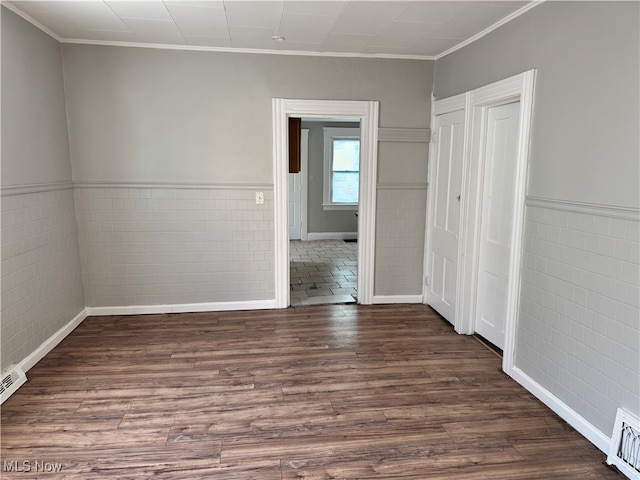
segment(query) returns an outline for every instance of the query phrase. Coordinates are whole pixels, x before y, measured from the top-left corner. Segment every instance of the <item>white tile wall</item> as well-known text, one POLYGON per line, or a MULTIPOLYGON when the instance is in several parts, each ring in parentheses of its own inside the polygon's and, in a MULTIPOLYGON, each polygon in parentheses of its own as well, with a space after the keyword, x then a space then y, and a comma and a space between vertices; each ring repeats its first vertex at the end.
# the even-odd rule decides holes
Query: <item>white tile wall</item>
POLYGON ((520 312, 516 348, 516 365, 606 435, 611 435, 617 406, 623 407, 636 414, 640 413, 640 364, 639 221, 630 219, 615 218, 605 213, 578 213, 557 207, 527 206, 520 312))
POLYGON ((2 317, 1 370, 21 361, 35 350, 54 333, 74 318, 84 307, 75 216, 73 189, 66 189, 23 194, 3 195, 1 199, 1 313, 2 317))
POLYGON ((421 295, 422 289, 425 223, 426 188, 408 188, 400 186, 394 188, 379 188, 377 195, 376 244, 376 267, 375 274, 374 295, 421 295))
POLYGON ((265 190, 265 204, 255 205, 255 191, 243 188, 136 188, 84 187, 76 188, 76 211, 86 305, 91 307, 265 300, 274 298, 273 191, 265 190))

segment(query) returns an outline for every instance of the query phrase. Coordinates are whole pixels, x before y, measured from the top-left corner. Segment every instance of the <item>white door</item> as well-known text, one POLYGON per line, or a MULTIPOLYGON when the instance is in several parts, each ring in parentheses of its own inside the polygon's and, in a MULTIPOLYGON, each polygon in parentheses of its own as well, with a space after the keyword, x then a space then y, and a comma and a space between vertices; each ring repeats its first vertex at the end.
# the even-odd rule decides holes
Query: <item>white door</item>
POLYGON ((456 297, 457 293, 458 253, 459 222, 460 218, 460 197, 462 185, 462 171, 464 136, 464 110, 436 116, 435 120, 436 138, 434 160, 431 168, 436 169, 431 177, 430 196, 431 208, 429 217, 430 253, 430 262, 429 283, 427 289, 427 303, 451 323, 455 324, 456 297))
POLYGON ((289 174, 289 180, 288 184, 289 192, 289 240, 301 240, 301 231, 302 217, 301 212, 302 200, 301 177, 302 173, 289 174))
POLYGON ((488 109, 484 162, 484 170, 478 277, 476 316, 476 332, 500 348, 504 349, 507 293, 514 210, 514 191, 516 168, 520 103, 517 102, 488 109))

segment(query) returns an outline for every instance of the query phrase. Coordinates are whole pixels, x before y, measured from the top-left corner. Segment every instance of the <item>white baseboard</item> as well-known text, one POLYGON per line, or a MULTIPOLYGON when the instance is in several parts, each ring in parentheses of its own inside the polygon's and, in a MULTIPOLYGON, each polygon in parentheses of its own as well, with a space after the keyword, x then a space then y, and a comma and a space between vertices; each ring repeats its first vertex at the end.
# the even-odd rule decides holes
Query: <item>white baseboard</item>
POLYGON ((359 238, 357 232, 308 232, 307 237, 307 241, 320 240, 351 240, 359 238))
POLYGON ((608 453, 611 439, 554 395, 538 383, 517 367, 515 367, 510 371, 510 376, 569 424, 585 437, 605 454, 608 453))
POLYGON ((83 307, 83 310, 75 316, 75 317, 46 340, 35 350, 21 361, 18 365, 25 373, 33 367, 37 363, 56 346, 63 340, 88 316, 87 309, 83 307))
POLYGON ((374 294, 372 301, 373 304, 408 304, 423 303, 423 295, 381 295, 375 296, 374 294))
POLYGON ((257 300, 255 301, 219 302, 213 302, 186 304, 143 305, 103 307, 87 307, 88 315, 93 316, 128 315, 151 314, 176 313, 201 312, 253 310, 270 309, 275 308, 275 300, 257 300))

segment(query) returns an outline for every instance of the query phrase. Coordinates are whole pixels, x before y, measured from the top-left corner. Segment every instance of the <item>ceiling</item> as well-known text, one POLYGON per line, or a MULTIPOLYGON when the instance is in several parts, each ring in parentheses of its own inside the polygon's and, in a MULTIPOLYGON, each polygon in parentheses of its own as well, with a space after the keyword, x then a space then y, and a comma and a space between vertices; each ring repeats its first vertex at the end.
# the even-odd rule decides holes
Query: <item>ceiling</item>
POLYGON ((139 1, 117 0, 95 0, 37 1, 15 0, 2 3, 63 42, 80 43, 122 44, 220 50, 260 50, 283 53, 300 52, 313 55, 375 56, 409 58, 436 58, 477 36, 490 27, 504 22, 540 2, 516 1, 416 1, 368 1, 352 0, 342 1, 322 0, 252 1, 236 0, 214 1, 150 0, 139 1), (274 35, 284 38, 275 41, 274 35))

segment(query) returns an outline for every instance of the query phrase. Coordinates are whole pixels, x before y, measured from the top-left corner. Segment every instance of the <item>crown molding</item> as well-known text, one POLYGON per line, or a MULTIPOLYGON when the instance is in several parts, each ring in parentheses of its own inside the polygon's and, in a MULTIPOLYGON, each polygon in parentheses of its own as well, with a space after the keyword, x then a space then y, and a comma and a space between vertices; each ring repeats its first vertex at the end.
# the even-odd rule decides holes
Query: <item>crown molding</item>
POLYGON ((438 60, 478 40, 507 23, 513 20, 546 1, 547 0, 534 0, 519 9, 478 33, 443 52, 433 57, 434 60, 438 60))
POLYGON ((6 1, 2 0, 0 4, 1 5, 22 18, 36 27, 57 41, 62 43, 62 38, 57 35, 37 21, 30 16, 18 9, 10 3, 6 1))
POLYGON ((384 54, 351 53, 349 52, 324 52, 304 51, 282 50, 238 48, 200 46, 165 44, 153 44, 129 42, 101 41, 91 40, 62 38, 60 43, 70 44, 93 45, 103 46, 156 49, 212 52, 252 54, 317 57, 360 58, 402 60, 435 60, 434 56, 408 55, 384 54))

